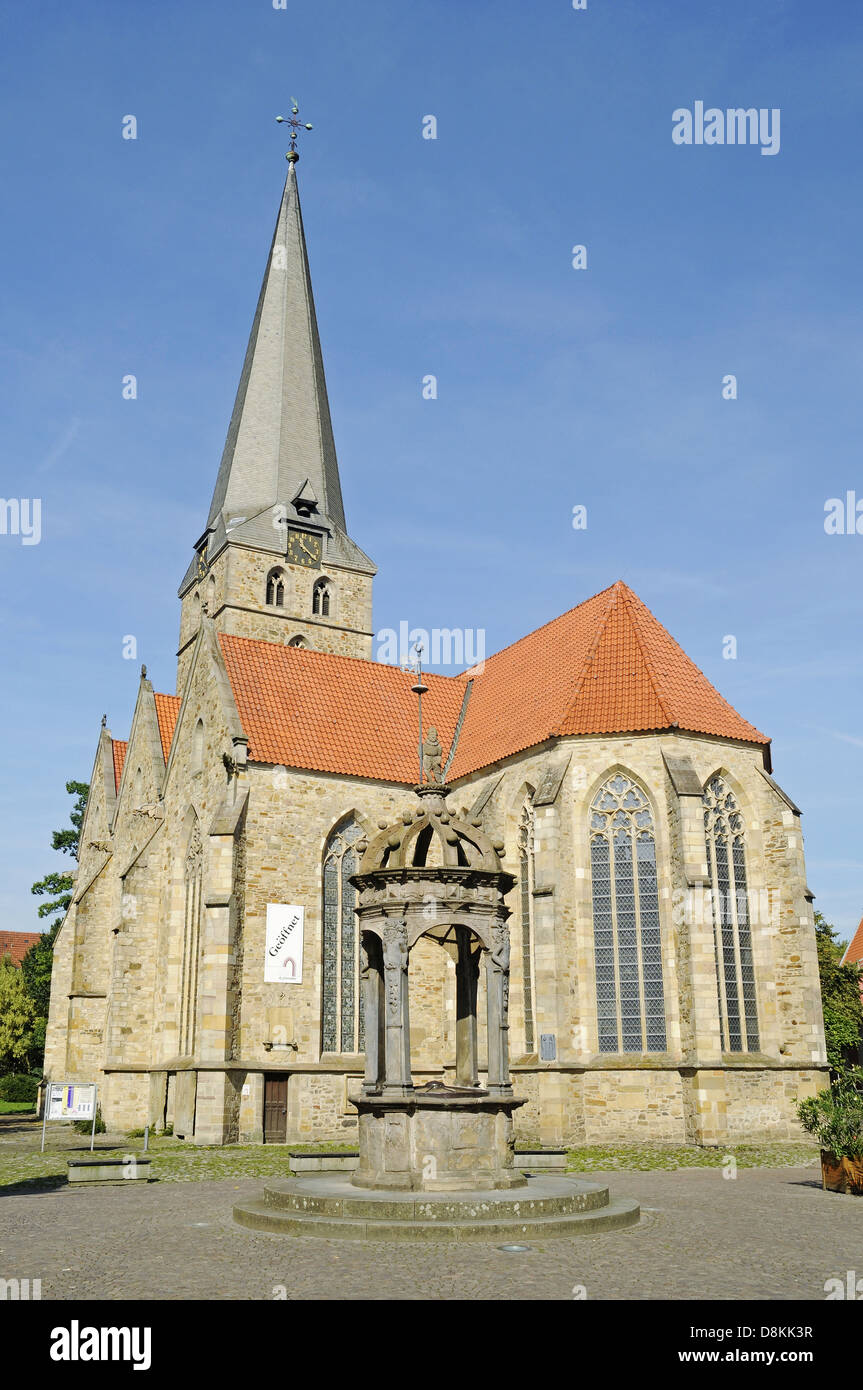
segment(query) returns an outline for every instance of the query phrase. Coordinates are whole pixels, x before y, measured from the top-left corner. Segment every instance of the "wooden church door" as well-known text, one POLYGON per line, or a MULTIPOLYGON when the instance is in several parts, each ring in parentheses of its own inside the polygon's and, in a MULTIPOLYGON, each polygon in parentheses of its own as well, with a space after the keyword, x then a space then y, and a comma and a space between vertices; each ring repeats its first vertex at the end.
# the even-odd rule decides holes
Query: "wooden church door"
POLYGON ((286 1143, 287 1109, 287 1095, 288 1077, 284 1075, 264 1075, 264 1143, 286 1143))

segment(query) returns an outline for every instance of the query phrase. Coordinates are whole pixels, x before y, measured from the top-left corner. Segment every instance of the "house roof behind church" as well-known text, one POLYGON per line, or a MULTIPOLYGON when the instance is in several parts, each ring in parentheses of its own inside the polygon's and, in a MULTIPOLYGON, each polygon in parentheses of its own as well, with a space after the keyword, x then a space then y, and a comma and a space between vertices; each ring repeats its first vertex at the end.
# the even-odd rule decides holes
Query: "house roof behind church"
POLYGON ((850 964, 863 963, 863 918, 860 923, 843 956, 842 961, 843 964, 850 964))
MULTIPOLYGON (((764 746, 770 740, 735 712, 633 592, 619 582, 486 660, 483 666, 454 677, 427 674, 423 712, 425 728, 436 725, 443 748, 450 747, 468 679, 474 682, 450 775, 452 781, 557 736, 655 731, 676 728, 764 746)), ((411 693, 411 677, 398 668, 364 660, 221 634, 219 639, 252 760, 413 784, 418 774, 416 697, 411 693)))
POLYGON ((0 961, 8 956, 14 966, 20 968, 23 958, 27 951, 41 939, 41 932, 28 932, 12 930, 2 930, 0 934, 0 961))

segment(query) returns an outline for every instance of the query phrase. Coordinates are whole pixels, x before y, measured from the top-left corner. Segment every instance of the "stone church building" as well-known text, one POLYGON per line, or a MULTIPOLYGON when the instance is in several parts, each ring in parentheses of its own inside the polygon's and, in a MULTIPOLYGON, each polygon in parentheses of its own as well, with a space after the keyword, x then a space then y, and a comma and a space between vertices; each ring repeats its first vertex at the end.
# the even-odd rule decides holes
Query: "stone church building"
MULTIPOLYGON (((45 1074, 56 1080, 97 1081, 108 1127, 156 1126, 200 1143, 351 1140, 363 1055, 355 897, 356 843, 411 810, 417 775, 417 711, 410 672, 372 660, 374 564, 347 532, 294 168, 290 166, 207 522, 182 583, 176 694, 158 693, 143 672, 128 739, 100 730, 72 904, 56 942, 45 1074)), ((508 896, 512 959, 509 1046, 521 1138, 551 1143, 613 1140, 693 1141, 714 1145, 797 1134, 793 1103, 824 1083, 825 1054, 811 898, 806 882, 799 810, 771 777, 770 740, 729 706, 629 587, 617 581, 462 675, 425 677, 424 727, 434 726, 447 759, 451 804, 492 838, 516 884, 508 896)), ((449 956, 424 936, 411 954, 410 1030, 414 1081, 452 1080, 455 1052, 455 969, 449 956)))

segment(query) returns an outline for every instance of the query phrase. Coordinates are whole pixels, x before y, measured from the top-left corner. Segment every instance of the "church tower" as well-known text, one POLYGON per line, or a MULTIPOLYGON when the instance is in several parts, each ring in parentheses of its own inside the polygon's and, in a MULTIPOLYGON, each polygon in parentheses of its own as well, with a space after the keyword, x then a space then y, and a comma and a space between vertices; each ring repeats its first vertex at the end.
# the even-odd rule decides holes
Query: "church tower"
POLYGON ((177 690, 182 694, 202 613, 209 615, 219 632, 367 658, 372 656, 372 587, 375 565, 347 534, 299 197, 294 158, 290 164, 205 531, 195 544, 195 555, 180 587, 181 613, 177 690))

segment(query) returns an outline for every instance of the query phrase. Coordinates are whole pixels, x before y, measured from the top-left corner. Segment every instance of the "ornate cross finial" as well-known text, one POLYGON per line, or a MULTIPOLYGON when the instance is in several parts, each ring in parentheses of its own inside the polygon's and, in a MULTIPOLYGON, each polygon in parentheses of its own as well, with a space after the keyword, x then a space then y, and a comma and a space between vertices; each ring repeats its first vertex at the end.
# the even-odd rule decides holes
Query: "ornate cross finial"
POLYGON ((428 687, 424 683, 422 677, 422 667, 421 663, 423 648, 422 642, 416 642, 414 649, 416 656, 416 663, 415 668, 416 682, 411 688, 412 692, 418 695, 419 719, 419 742, 418 746, 419 764, 419 786, 424 783, 423 737, 422 706, 422 695, 428 691, 428 687))
POLYGON ((286 159, 294 165, 299 159, 299 154, 297 150, 297 133, 301 128, 310 131, 314 128, 308 123, 303 123, 298 120, 299 109, 296 99, 292 98, 291 115, 287 118, 280 116, 276 116, 277 123, 285 123, 289 125, 291 131, 290 140, 290 149, 286 154, 286 159))

